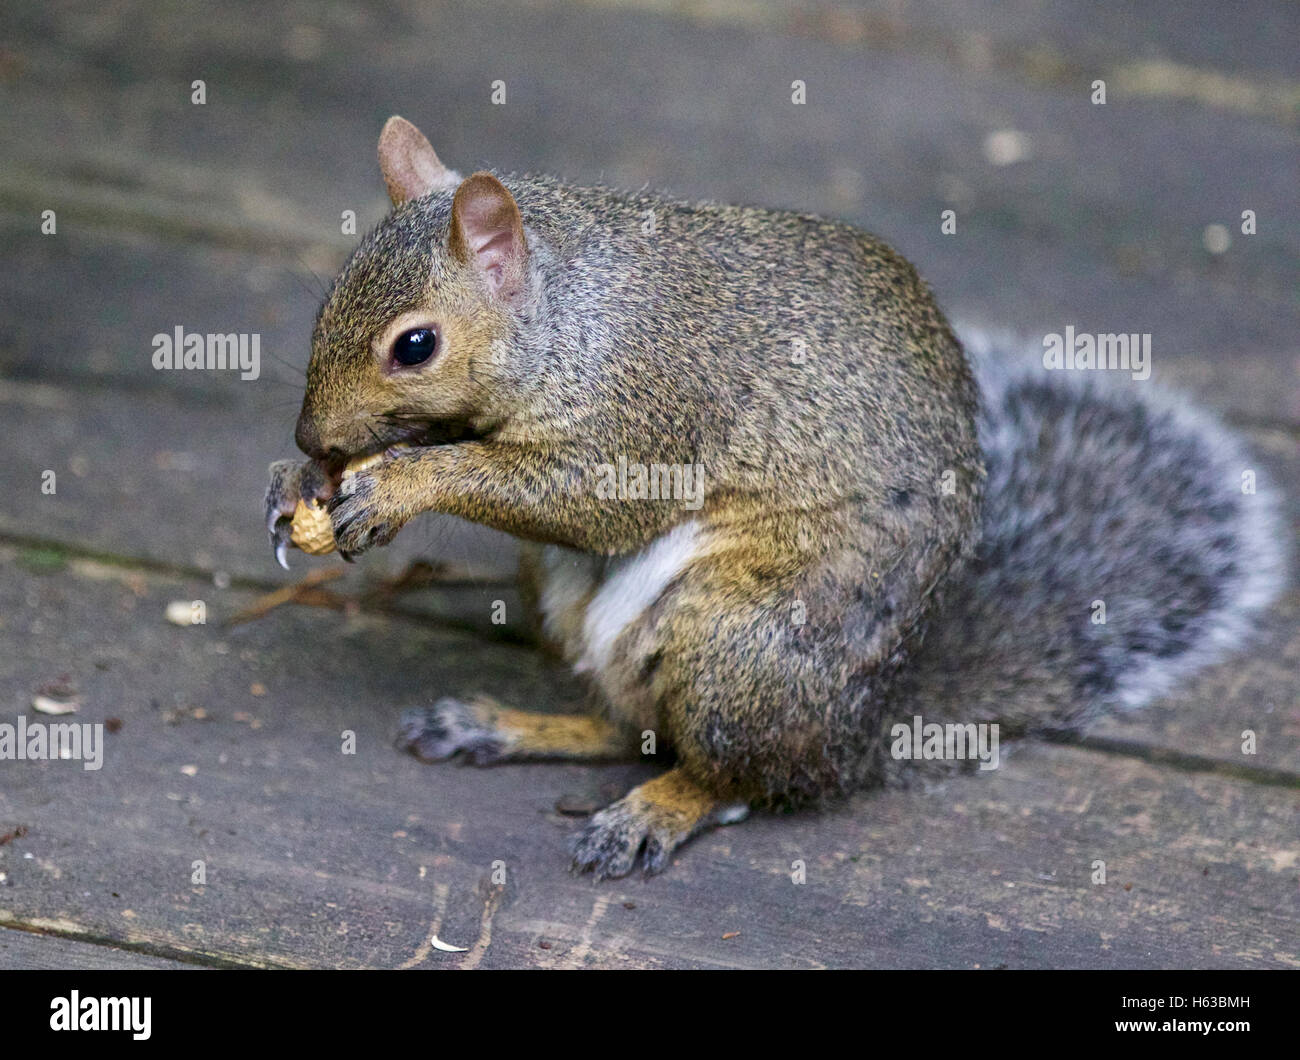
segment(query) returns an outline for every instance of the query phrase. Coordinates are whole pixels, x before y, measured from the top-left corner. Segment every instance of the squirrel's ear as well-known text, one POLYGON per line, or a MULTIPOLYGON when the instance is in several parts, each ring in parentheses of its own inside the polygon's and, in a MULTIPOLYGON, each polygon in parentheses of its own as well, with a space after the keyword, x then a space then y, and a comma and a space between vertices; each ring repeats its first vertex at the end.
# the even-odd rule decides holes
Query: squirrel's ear
POLYGON ((497 178, 486 172, 476 172, 459 186, 454 196, 448 249, 455 258, 478 269, 484 276, 492 292, 508 299, 520 290, 525 276, 527 249, 521 216, 514 198, 497 178))
POLYGON ((392 116, 385 124, 379 140, 378 152, 381 169, 393 205, 397 206, 434 190, 443 190, 455 187, 461 180, 460 175, 444 166, 426 137, 412 123, 398 116, 392 116))

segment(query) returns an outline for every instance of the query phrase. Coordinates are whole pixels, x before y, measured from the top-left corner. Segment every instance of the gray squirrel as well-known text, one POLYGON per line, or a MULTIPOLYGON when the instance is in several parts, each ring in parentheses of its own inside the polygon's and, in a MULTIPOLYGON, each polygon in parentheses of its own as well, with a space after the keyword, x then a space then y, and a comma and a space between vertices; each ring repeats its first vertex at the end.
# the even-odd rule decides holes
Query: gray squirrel
POLYGON ((740 820, 753 808, 814 803, 914 771, 889 752, 896 723, 997 723, 1007 736, 1079 727, 1106 709, 1138 706, 1237 644, 1283 580, 1284 534, 1267 487, 1242 490, 1243 472, 1254 469, 1237 440, 1210 418, 1148 388, 1018 368, 992 348, 967 354, 913 266, 881 241, 849 225, 802 214, 572 186, 548 177, 452 172, 412 124, 394 116, 380 135, 380 165, 395 209, 355 248, 318 314, 296 440, 308 461, 273 463, 266 507, 273 545, 282 559, 304 507, 318 505, 345 560, 388 541, 416 514, 441 511, 508 532, 521 539, 521 589, 543 642, 589 680, 593 711, 558 715, 445 696, 402 716, 400 743, 427 761, 605 760, 638 757, 647 733, 673 767, 593 815, 573 842, 573 866, 602 878, 661 871, 681 844, 708 827, 740 820))

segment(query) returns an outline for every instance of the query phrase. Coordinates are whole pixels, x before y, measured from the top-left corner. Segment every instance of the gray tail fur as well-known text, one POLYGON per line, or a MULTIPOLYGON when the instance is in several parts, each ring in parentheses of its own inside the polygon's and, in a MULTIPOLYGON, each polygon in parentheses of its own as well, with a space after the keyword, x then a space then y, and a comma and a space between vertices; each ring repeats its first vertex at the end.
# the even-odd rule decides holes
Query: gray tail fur
POLYGON ((998 721, 1008 736, 1037 729, 1076 727, 1108 708, 1136 708, 1172 688, 1177 681, 1236 647, 1284 584, 1287 540, 1274 498, 1241 442, 1211 417, 1123 372, 1051 372, 977 333, 964 336, 982 392, 980 435, 988 466, 981 544, 969 569, 948 590, 899 689, 898 712, 946 715, 954 721, 998 721))

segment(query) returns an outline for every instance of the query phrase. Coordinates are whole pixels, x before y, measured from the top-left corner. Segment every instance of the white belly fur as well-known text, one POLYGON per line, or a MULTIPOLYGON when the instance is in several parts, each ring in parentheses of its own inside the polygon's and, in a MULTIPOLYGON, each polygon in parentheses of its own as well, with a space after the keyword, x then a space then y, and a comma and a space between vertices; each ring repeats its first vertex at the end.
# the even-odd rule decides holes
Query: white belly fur
POLYGON ((575 661, 576 672, 601 672, 610 661, 614 643, 622 631, 656 601, 668 584, 682 571, 699 549, 700 524, 693 520, 674 527, 636 553, 607 561, 602 577, 598 559, 567 550, 549 547, 543 550, 543 564, 546 580, 540 595, 540 607, 548 631, 555 628, 560 610, 576 605, 599 577, 599 582, 585 610, 581 627, 582 645, 566 645, 566 655, 575 661))

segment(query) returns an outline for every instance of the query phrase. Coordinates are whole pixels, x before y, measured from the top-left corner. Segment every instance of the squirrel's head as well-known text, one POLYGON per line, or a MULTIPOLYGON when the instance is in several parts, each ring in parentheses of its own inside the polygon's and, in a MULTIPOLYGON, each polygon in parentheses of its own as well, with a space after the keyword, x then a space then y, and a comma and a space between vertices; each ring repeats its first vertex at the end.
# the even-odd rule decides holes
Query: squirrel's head
POLYGON ((445 167, 418 128, 398 116, 385 124, 379 143, 379 163, 395 209, 356 249, 334 283, 315 324, 304 400, 295 437, 302 452, 337 469, 348 458, 399 443, 431 444, 481 432, 505 412, 510 390, 502 374, 506 359, 495 354, 507 349, 528 284, 527 245, 518 205, 503 183, 487 172, 478 172, 466 179, 445 167))

